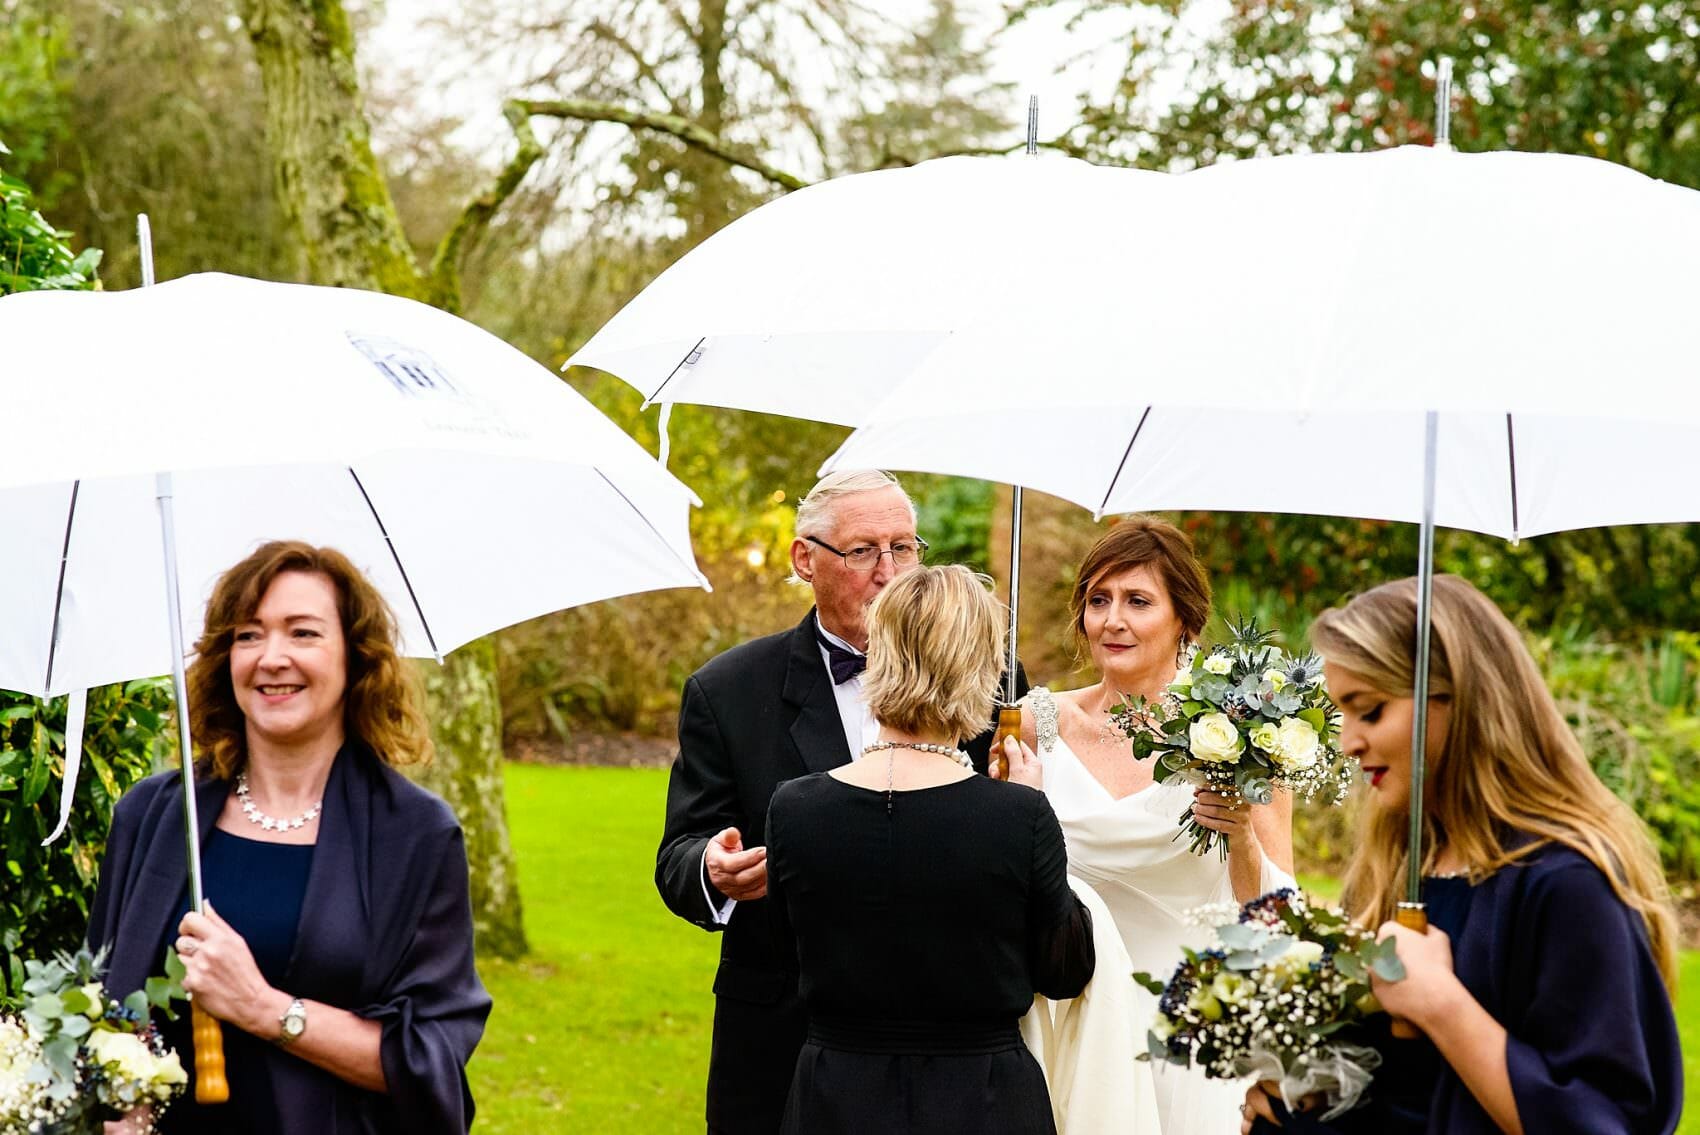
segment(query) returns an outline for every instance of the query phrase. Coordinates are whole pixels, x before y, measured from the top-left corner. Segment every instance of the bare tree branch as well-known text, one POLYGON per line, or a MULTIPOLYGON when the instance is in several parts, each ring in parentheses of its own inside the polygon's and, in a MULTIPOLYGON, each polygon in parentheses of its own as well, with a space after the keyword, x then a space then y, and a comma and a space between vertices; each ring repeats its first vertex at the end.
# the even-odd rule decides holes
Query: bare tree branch
POLYGON ((428 277, 428 302, 452 311, 460 310, 460 262, 465 250, 476 245, 485 234, 494 216, 545 152, 532 129, 528 114, 521 103, 510 102, 504 106, 504 115, 514 132, 518 143, 517 150, 497 176, 492 186, 469 203, 435 250, 428 277))
MULTIPOLYGON (((965 147, 941 150, 927 155, 923 158, 888 152, 883 157, 882 168, 915 166, 919 161, 948 157, 971 156, 1006 156, 1025 149, 1025 141, 1002 147, 965 147)), ((1084 149, 1063 135, 1050 141, 1040 141, 1037 146, 1042 150, 1053 150, 1074 158, 1083 158, 1087 156, 1084 149)))
POLYGON ((684 114, 686 109, 667 87, 653 66, 635 46, 603 20, 593 20, 588 27, 590 34, 620 49, 635 65, 639 77, 648 82, 667 103, 674 114, 684 114))
POLYGON ((532 115, 617 123, 635 130, 651 130, 677 138, 692 147, 735 166, 749 170, 786 190, 805 188, 810 182, 770 165, 748 148, 728 141, 683 117, 627 108, 610 103, 579 99, 537 101, 516 100, 507 105, 527 115, 532 115))

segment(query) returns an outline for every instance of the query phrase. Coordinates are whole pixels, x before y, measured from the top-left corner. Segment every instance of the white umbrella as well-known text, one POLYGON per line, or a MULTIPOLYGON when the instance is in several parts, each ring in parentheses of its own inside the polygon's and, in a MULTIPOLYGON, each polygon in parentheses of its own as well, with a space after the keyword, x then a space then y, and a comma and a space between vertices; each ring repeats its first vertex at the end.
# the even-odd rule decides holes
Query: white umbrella
MULTIPOLYGON (((1227 164, 1180 175, 1079 170, 1055 161, 960 159, 847 179, 792 195, 737 222, 675 265, 573 359, 621 375, 652 399, 742 406, 863 426, 822 469, 878 465, 1006 480, 1048 490, 1098 511, 1183 507, 1300 511, 1424 520, 1426 552, 1435 522, 1514 536, 1585 525, 1691 519, 1700 395, 1692 332, 1700 294, 1700 195, 1598 160, 1550 154, 1457 154, 1444 145, 1362 154, 1293 156, 1227 164)), ((1441 106, 1449 101, 1450 66, 1442 65, 1441 106)))
POLYGON ((298 538, 339 547, 372 576, 398 615, 406 654, 436 657, 500 627, 580 603, 662 587, 705 585, 691 554, 687 515, 695 497, 609 420, 547 369, 479 327, 424 304, 377 293, 201 274, 130 292, 30 292, 0 299, 0 339, 8 346, 0 396, 20 424, 0 451, 0 506, 7 518, 7 552, 0 560, 0 687, 42 696, 171 670, 172 660, 154 475, 172 473, 187 641, 198 635, 204 599, 217 575, 267 538, 298 538))
MULTIPOLYGON (((1690 346, 1700 290, 1700 195, 1592 159, 1526 154, 1462 155, 1442 147, 1233 163, 1177 179, 1196 187, 1191 206, 1223 217, 1188 249, 1166 235, 1145 266, 1176 293, 1167 301, 1145 294, 1133 309, 1134 347, 1119 361, 1101 322, 1115 305, 1083 296, 1051 325, 1053 349, 1026 339, 999 353, 984 342, 951 337, 891 389, 823 469, 877 465, 1013 481, 1069 498, 1099 514, 1155 507, 1284 511, 1421 521, 1419 622, 1426 626, 1435 524, 1513 537, 1595 525, 1693 520, 1700 515, 1700 363, 1690 346)), ((1408 906, 1419 908, 1422 758, 1426 713, 1416 714, 1408 906)), ((1419 635, 1416 698, 1426 708, 1428 635, 1419 635)))
MULTIPOLYGON (((382 294, 205 275, 131 292, 39 292, 0 298, 0 338, 9 354, 0 394, 19 424, 0 456, 0 515, 6 516, 8 544, 0 560, 0 686, 44 697, 71 691, 59 835, 74 791, 86 686, 170 671, 177 698, 190 904, 203 907, 182 644, 196 637, 206 596, 217 575, 264 540, 287 538, 337 546, 371 577, 399 617, 405 653, 438 657, 474 637, 533 616, 591 600, 663 587, 708 585, 690 554, 687 511, 696 498, 608 420, 548 371, 492 335, 435 308, 382 294)), ((219 1025, 195 1005, 196 1095, 204 1103, 227 1099, 219 1025)))

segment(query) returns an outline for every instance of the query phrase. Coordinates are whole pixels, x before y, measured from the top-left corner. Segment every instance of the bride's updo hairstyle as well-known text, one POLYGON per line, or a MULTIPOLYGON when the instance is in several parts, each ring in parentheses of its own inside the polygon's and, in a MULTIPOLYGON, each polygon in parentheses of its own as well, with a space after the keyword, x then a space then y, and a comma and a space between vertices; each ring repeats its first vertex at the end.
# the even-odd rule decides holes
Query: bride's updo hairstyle
POLYGON ((1079 566, 1070 602, 1071 625, 1078 655, 1085 656, 1085 616, 1088 599, 1102 579, 1139 566, 1151 567, 1159 577, 1182 624, 1183 644, 1197 642, 1210 618, 1212 598, 1210 579, 1197 558, 1192 538, 1171 523, 1152 517, 1137 514, 1119 521, 1092 546, 1079 566))
MULTIPOLYGON (((1514 864, 1545 844, 1558 843, 1573 849, 1600 869, 1620 899, 1643 918, 1655 959, 1673 993, 1676 981, 1676 926, 1660 861, 1640 820, 1595 774, 1517 630, 1490 599, 1461 577, 1442 575, 1433 579, 1430 699, 1450 701, 1448 730, 1440 754, 1427 765, 1424 793, 1424 845, 1430 857, 1443 842, 1476 879, 1514 864)), ((1418 581, 1409 578, 1379 586, 1320 616, 1309 631, 1312 646, 1328 664, 1349 671, 1389 698, 1408 699, 1414 696, 1418 581)), ((1407 858, 1408 818, 1402 810, 1370 809, 1345 882, 1347 906, 1363 925, 1373 927, 1393 917, 1407 858)))
POLYGON ((959 565, 919 566, 907 570, 881 590, 869 609, 869 646, 863 686, 868 708, 881 724, 915 735, 941 735, 956 739, 975 736, 985 729, 998 694, 1002 672, 1005 608, 990 592, 991 579, 959 565))

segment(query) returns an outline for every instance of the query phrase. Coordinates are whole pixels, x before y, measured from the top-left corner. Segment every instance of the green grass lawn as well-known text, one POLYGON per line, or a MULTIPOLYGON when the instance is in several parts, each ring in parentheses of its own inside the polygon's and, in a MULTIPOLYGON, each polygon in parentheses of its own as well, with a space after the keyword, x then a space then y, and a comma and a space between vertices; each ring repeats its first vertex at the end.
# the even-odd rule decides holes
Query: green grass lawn
POLYGON ((663 817, 666 775, 656 770, 508 766, 507 800, 532 955, 521 963, 485 962, 479 969, 496 1003, 485 1035, 470 1068, 480 1131, 518 1135, 552 1132, 643 1133, 700 1131, 713 1004, 710 992, 719 939, 678 920, 663 906, 652 883, 654 856, 663 817))
MULTIPOLYGON (((666 775, 662 771, 509 765, 507 785, 509 815, 533 955, 522 963, 484 962, 479 968, 496 1002, 489 1027, 469 1070, 478 1104, 478 1131, 514 1135, 561 1132, 645 1135, 703 1131, 702 1104, 713 1005, 710 990, 719 940, 675 918, 664 908, 652 885, 653 858, 663 815, 666 775)), ((1689 1092, 1700 1086, 1700 994, 1689 994, 1678 1005, 1689 1092)), ((1700 952, 1687 952, 1682 960, 1682 989, 1700 991, 1700 952)), ((1700 1135, 1699 1112, 1685 1117, 1679 1135, 1700 1135)), ((1305 886, 1329 894, 1332 881, 1306 876, 1305 886)))

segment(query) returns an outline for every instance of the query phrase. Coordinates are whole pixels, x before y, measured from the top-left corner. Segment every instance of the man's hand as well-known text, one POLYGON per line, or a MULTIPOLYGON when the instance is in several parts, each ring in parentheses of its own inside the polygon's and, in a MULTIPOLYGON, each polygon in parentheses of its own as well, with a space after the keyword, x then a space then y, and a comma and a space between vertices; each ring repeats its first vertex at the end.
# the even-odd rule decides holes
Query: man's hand
POLYGON ((739 901, 748 901, 764 897, 767 891, 766 847, 744 849, 738 828, 726 828, 711 838, 706 848, 705 863, 710 885, 725 897, 739 901))

